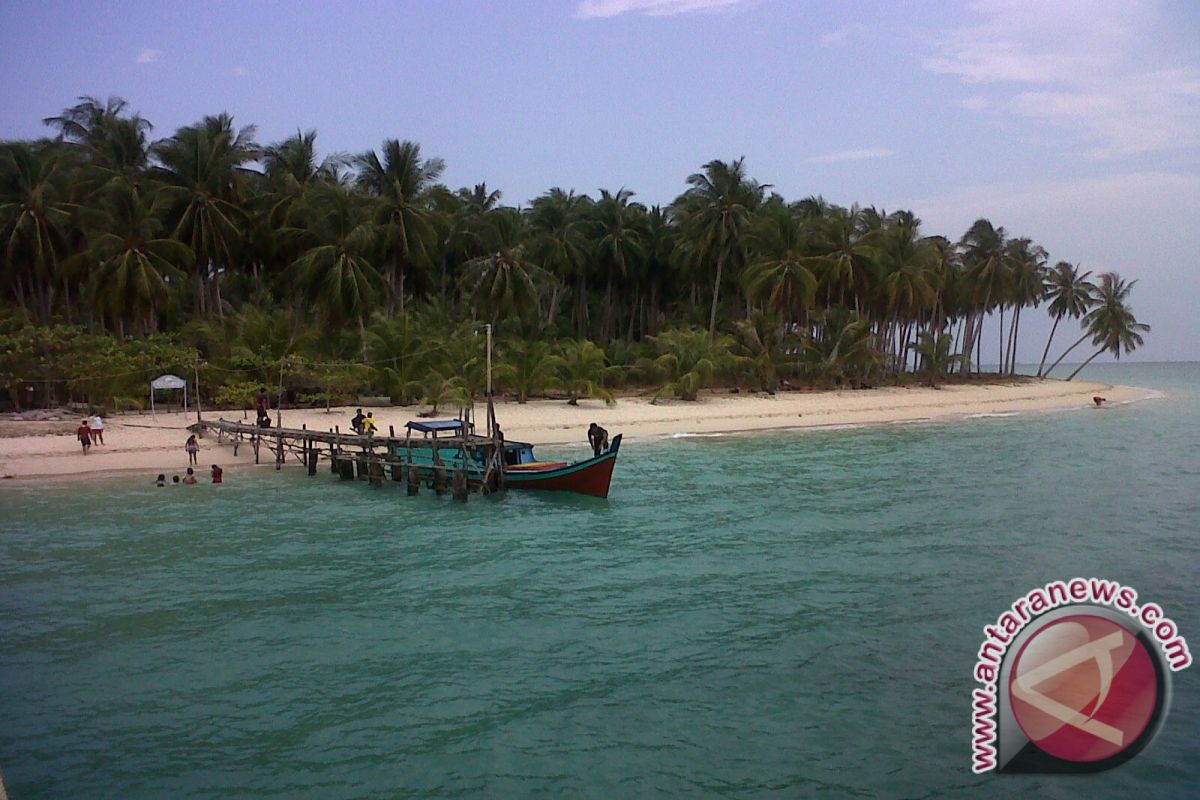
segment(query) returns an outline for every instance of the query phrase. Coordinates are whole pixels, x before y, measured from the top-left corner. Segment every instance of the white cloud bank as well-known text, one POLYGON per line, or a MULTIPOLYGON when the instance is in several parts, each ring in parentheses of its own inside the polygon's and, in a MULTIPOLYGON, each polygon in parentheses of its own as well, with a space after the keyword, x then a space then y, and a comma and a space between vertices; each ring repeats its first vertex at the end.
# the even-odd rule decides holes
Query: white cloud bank
POLYGON ((895 154, 888 148, 878 147, 845 150, 805 159, 804 164, 825 164, 886 158, 895 154))
POLYGON ((158 61, 162 55, 162 51, 157 49, 150 49, 148 48, 141 51, 136 58, 136 63, 141 64, 150 64, 158 61))
POLYGON ((730 9, 736 6, 745 4, 748 0, 582 0, 576 8, 575 16, 582 19, 609 18, 629 13, 634 13, 652 16, 667 16, 699 12, 709 12, 730 9))
POLYGON ((1136 3, 1125 0, 986 0, 971 6, 982 18, 980 24, 944 32, 935 42, 934 54, 921 60, 927 71, 955 76, 976 89, 989 86, 988 101, 978 94, 960 103, 964 107, 995 115, 1001 119, 1022 119, 1063 132, 1070 149, 1090 157, 1107 158, 1193 147, 1200 143, 1200 49, 1181 52, 1164 45, 1165 33, 1154 3, 1136 3))

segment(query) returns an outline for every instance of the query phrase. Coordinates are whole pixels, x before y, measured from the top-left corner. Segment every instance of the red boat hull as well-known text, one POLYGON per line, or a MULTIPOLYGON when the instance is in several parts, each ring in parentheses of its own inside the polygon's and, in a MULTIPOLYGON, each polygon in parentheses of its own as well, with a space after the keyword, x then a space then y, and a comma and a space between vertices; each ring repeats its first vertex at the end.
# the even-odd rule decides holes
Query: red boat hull
POLYGON ((540 470, 505 470, 505 487, 513 489, 530 489, 574 492, 603 498, 607 498, 620 444, 621 435, 613 438, 610 448, 599 456, 572 464, 540 470))

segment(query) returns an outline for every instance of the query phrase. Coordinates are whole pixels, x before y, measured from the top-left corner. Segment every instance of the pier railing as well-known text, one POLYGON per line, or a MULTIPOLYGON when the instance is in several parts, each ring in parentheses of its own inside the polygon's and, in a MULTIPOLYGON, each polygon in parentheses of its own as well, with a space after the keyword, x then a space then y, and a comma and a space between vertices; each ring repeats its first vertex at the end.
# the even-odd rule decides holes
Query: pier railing
POLYGON ((279 471, 291 455, 306 468, 309 475, 316 475, 321 459, 327 459, 332 472, 347 480, 366 480, 373 486, 382 486, 386 479, 407 485, 409 495, 416 495, 423 484, 440 494, 452 492, 456 499, 465 500, 470 491, 487 494, 504 488, 503 442, 496 438, 471 434, 415 439, 408 430, 404 436, 397 436, 390 425, 387 435, 344 433, 337 427, 325 431, 302 428, 262 428, 249 423, 220 419, 198 423, 202 431, 215 433, 219 444, 230 443, 235 457, 242 446, 252 447, 256 464, 262 463, 264 448, 279 471))

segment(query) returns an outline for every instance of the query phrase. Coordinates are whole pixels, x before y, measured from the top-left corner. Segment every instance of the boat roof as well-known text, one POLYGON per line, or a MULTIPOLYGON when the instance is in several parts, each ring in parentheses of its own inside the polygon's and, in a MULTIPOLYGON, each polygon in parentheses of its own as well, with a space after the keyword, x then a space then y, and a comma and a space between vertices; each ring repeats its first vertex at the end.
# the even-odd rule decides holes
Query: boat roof
POLYGON ((406 428, 417 431, 426 432, 456 431, 462 430, 467 423, 459 419, 445 420, 413 421, 406 423, 406 428))

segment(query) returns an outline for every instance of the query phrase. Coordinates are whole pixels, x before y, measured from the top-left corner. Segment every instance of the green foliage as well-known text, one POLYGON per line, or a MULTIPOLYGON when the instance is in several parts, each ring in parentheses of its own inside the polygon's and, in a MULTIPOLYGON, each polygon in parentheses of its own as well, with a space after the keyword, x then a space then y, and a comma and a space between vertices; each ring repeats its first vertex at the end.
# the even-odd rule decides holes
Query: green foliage
POLYGON ((654 360, 642 363, 643 369, 658 385, 651 402, 656 402, 665 395, 671 394, 684 401, 695 401, 700 390, 709 387, 716 376, 727 374, 745 362, 734 353, 735 341, 732 336, 722 335, 711 338, 700 328, 677 328, 664 332, 653 339, 660 353, 654 360))
POLYGON ((1114 355, 1139 346, 1147 329, 1128 309, 1128 282, 1102 289, 1065 261, 1049 271, 1044 250, 979 218, 958 241, 926 234, 912 212, 830 204, 818 196, 790 202, 750 176, 746 159, 711 160, 686 178, 674 203, 646 209, 626 187, 590 196, 552 187, 523 207, 501 204, 502 193, 481 183, 456 190, 440 183, 446 165, 413 142, 386 138, 378 150, 320 158, 315 130, 259 146, 253 126, 237 126, 228 114, 209 115, 151 142, 152 126, 120 98, 84 98, 45 121, 59 139, 0 143, 0 379, 12 403, 141 397, 149 371, 189 373, 197 354, 203 396, 238 403, 247 384, 283 384, 314 402, 336 402, 360 392, 387 393, 398 401, 468 402, 485 391, 480 319, 494 323, 497 346, 496 381, 522 400, 560 385, 572 402, 642 382, 679 397, 693 397, 716 380, 736 380, 770 392, 793 375, 833 385, 866 386, 927 365, 933 334, 955 336, 964 371, 987 322, 999 321, 1004 363, 1015 365, 1021 310, 1046 302, 1054 324, 1042 358, 1045 363, 1059 321, 1086 317, 1082 339, 1114 355))
POLYGON ((567 391, 569 404, 577 405, 580 398, 601 398, 608 405, 615 404, 615 396, 603 385, 610 374, 610 368, 606 365, 604 351, 590 340, 567 340, 560 343, 561 351, 561 362, 559 366, 559 375, 563 388, 567 391))

